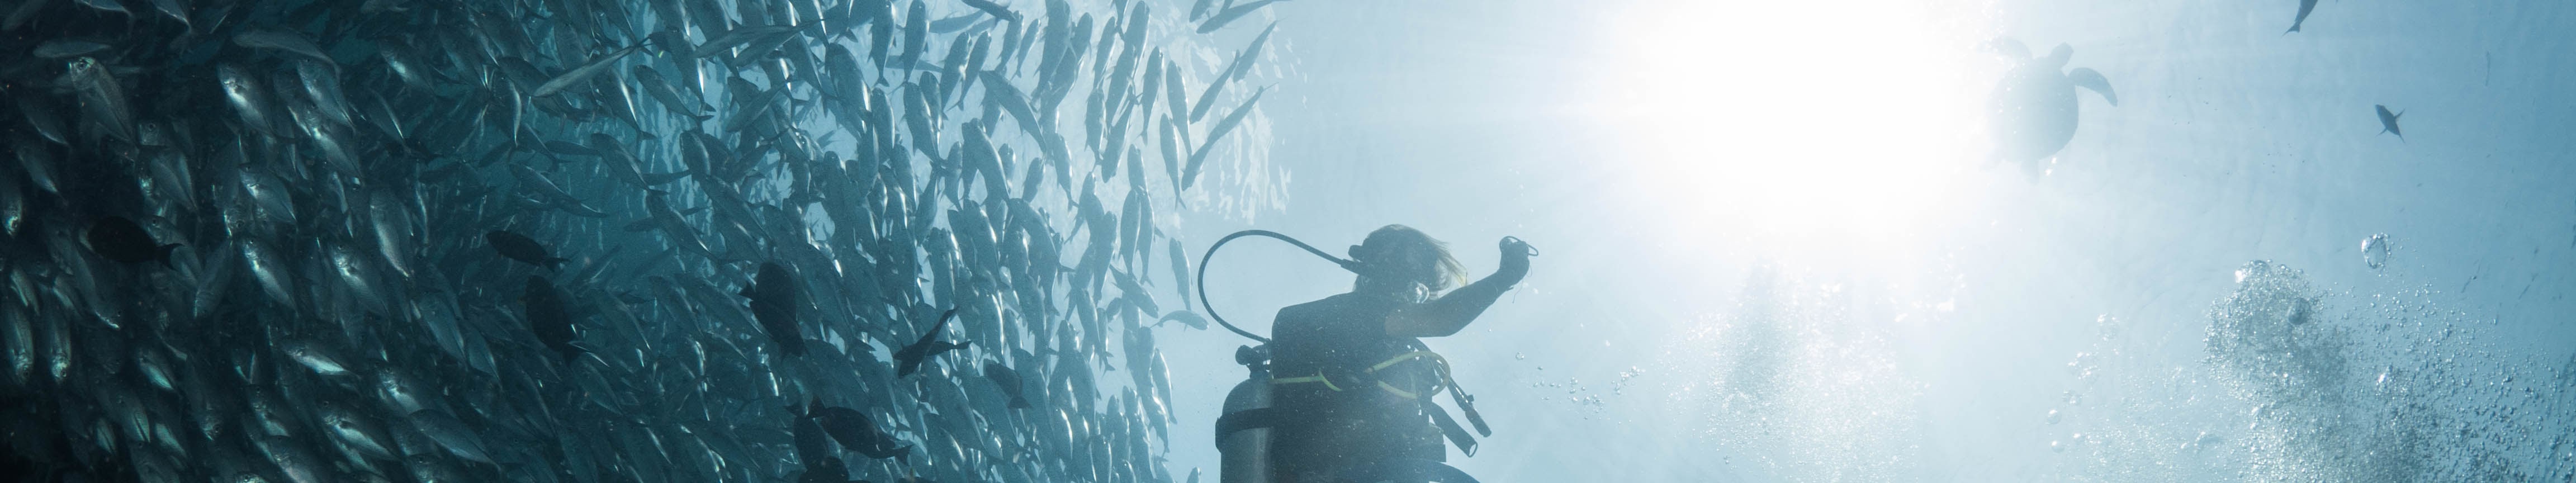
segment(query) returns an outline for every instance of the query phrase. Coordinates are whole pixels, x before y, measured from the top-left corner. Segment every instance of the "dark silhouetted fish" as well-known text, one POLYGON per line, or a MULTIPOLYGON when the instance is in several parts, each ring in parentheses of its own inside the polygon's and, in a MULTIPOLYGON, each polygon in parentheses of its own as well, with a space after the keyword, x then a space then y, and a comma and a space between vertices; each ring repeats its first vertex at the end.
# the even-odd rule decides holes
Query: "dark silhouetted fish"
POLYGON ((830 437, 825 431, 805 409, 791 405, 787 408, 792 412, 799 413, 793 420, 791 430, 793 448, 800 460, 810 464, 830 457, 833 453, 830 437))
MULTIPOLYGON (((1263 51, 1267 39, 1275 31, 1277 24, 1273 23, 1268 27, 1231 60, 1226 70, 1219 73, 1209 81, 1209 85, 1189 110, 1188 122, 1195 123, 1204 118, 1214 104, 1217 97, 1227 85, 1249 73, 1251 68, 1263 51)), ((1214 136, 1210 136, 1210 140, 1202 144, 1212 144, 1214 136)), ((1179 106, 1176 101, 1175 106, 1176 112, 1179 106)))
POLYGON ((1193 186, 1196 177, 1208 156, 1212 151, 1217 142, 1239 125, 1266 92, 1266 86, 1247 99, 1226 117, 1211 127, 1211 132, 1196 151, 1192 153, 1182 170, 1181 185, 1184 190, 1193 186))
POLYGON ((173 250, 182 244, 158 244, 149 233, 134 221, 120 216, 107 216, 93 222, 86 234, 86 241, 92 251, 107 259, 124 263, 160 262, 165 268, 170 267, 170 257, 173 250))
POLYGON ((2317 4, 2319 0, 2300 0, 2300 5, 2293 25, 2283 34, 2300 32, 2305 19, 2309 16, 2317 4))
POLYGON ((551 256, 547 248, 529 237, 505 230, 495 230, 487 233, 485 239, 494 250, 504 257, 551 270, 559 269, 560 264, 569 259, 551 256))
POLYGON ((962 0, 965 4, 990 14, 1004 21, 1015 22, 1020 21, 1020 15, 1004 6, 988 0, 962 0))
POLYGON ((943 313, 940 320, 917 341, 898 350, 893 356, 898 364, 897 377, 904 377, 916 372, 921 364, 928 358, 947 351, 966 348, 971 342, 952 343, 936 339, 945 325, 957 313, 954 308, 943 313))
POLYGON ((872 419, 860 411, 848 408, 822 405, 817 398, 809 402, 806 416, 815 419, 824 432, 843 447, 875 459, 885 459, 898 457, 908 453, 910 445, 901 443, 895 438, 882 432, 872 419))
POLYGON ((1232 6, 1219 11, 1201 24, 1197 31, 1202 34, 1211 33, 1222 28, 1229 23, 1265 6, 1283 0, 1256 0, 1232 6))
POLYGON ((739 294, 750 299, 750 308, 760 326, 776 342, 783 353, 794 357, 805 353, 799 323, 796 317, 804 294, 793 274, 784 267, 773 262, 764 262, 760 266, 752 284, 743 288, 739 294))
POLYGON ((562 293, 545 277, 530 275, 527 280, 523 297, 524 315, 538 339, 547 347, 560 353, 564 360, 569 361, 586 351, 571 344, 578 337, 573 328, 573 322, 562 293))
POLYGON ((2403 140, 2403 135, 2398 124, 2399 118, 2404 114, 2401 112, 2394 113, 2383 105, 2375 105, 2376 114, 2383 127, 2383 133, 2388 134, 2395 134, 2403 140))
POLYGON ((1022 379, 1016 371, 998 361, 988 361, 984 367, 985 376, 995 382, 1009 398, 1008 407, 1012 409, 1022 409, 1030 406, 1024 395, 1024 387, 1022 379))

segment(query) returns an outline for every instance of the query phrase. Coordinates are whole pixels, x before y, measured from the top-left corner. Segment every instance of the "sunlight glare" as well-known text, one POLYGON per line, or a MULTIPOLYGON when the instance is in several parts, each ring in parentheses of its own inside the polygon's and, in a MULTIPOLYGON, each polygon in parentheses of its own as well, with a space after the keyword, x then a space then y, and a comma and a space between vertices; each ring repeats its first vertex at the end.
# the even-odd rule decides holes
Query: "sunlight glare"
POLYGON ((1714 2, 1649 1, 1614 15, 1605 32, 1590 116, 1617 141, 1618 161, 1652 203, 1678 213, 1683 231, 1743 238, 1768 251, 1884 250, 1905 242, 1956 202, 1960 179, 1978 168, 1984 147, 1976 138, 1986 89, 1968 71, 1986 58, 1974 50, 1979 5, 1899 0, 1832 2, 1714 2))

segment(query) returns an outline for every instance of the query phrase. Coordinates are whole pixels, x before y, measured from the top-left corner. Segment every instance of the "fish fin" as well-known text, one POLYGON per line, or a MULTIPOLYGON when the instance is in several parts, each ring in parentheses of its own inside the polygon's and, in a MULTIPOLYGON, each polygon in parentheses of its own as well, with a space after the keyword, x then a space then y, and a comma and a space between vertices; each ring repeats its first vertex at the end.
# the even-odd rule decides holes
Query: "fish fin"
POLYGON ((747 285, 739 291, 737 295, 747 298, 754 298, 755 296, 752 287, 747 285))
POLYGON ((157 248, 156 258, 165 269, 174 268, 172 264, 171 259, 174 250, 183 245, 174 243, 162 245, 157 248))

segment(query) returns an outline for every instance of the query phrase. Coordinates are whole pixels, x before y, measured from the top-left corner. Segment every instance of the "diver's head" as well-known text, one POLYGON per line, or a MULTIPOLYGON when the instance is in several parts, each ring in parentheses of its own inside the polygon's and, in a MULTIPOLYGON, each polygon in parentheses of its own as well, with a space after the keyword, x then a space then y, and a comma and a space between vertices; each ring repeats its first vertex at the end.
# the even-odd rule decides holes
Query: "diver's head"
POLYGON ((1416 300, 1464 283, 1466 275, 1465 269, 1447 250, 1445 244, 1415 229, 1402 225, 1388 225, 1371 232, 1360 245, 1351 246, 1348 251, 1350 258, 1357 263, 1360 273, 1354 287, 1354 291, 1383 294, 1416 300))

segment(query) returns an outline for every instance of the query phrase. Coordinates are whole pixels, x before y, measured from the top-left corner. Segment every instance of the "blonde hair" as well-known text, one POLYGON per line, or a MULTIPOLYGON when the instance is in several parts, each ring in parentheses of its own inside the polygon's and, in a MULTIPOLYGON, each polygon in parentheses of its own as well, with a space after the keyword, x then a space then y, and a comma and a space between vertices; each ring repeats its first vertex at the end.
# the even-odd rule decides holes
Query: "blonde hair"
POLYGON ((1380 263, 1389 251, 1403 245, 1411 245, 1426 249, 1436 256, 1434 280, 1424 280, 1430 290, 1437 292, 1453 287, 1466 285, 1467 279, 1467 270, 1449 251, 1446 244, 1416 229, 1400 224, 1390 224, 1372 231, 1362 242, 1362 249, 1374 254, 1369 257, 1377 260, 1360 260, 1364 263, 1380 263))

